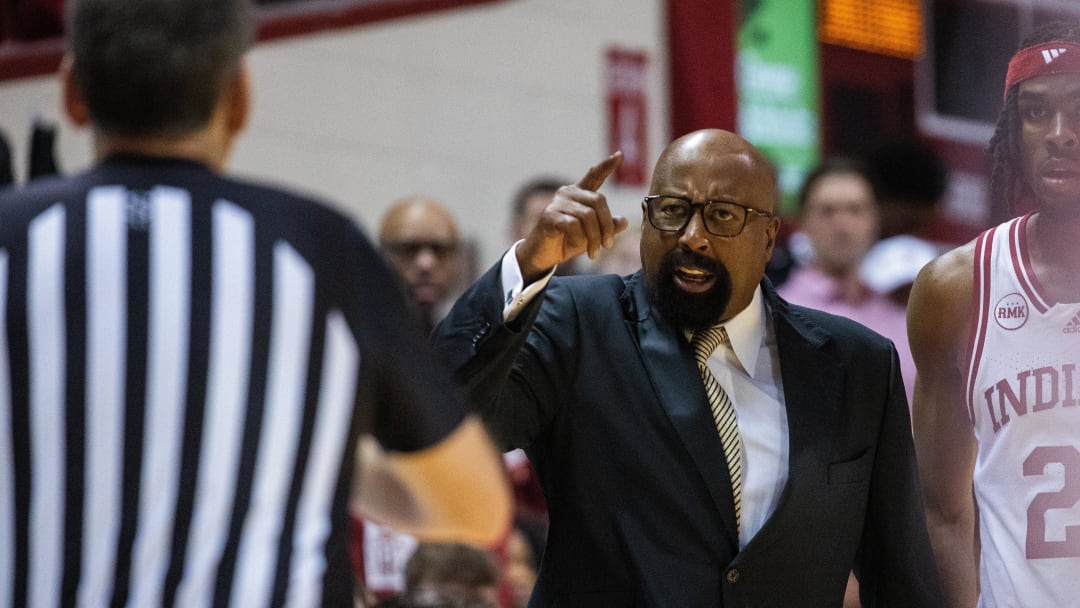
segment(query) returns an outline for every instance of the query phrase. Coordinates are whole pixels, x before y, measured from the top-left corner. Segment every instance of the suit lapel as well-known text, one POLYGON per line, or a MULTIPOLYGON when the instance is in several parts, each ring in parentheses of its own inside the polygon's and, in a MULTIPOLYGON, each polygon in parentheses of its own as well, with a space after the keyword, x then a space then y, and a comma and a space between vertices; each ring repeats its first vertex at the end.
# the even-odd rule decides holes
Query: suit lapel
POLYGON ((789 457, 788 479, 774 513, 750 543, 756 547, 784 541, 785 535, 806 525, 799 510, 787 508, 791 497, 817 491, 813 488, 794 491, 795 486, 817 485, 822 482, 815 470, 832 459, 831 450, 837 430, 845 371, 842 366, 822 351, 821 347, 831 336, 826 330, 810 323, 800 315, 789 310, 787 303, 778 299, 773 289, 765 282, 762 287, 772 313, 773 328, 776 334, 788 423, 789 457))
POLYGON ((631 331, 638 337, 639 353, 657 398, 691 457, 703 479, 723 520, 733 547, 737 550, 738 540, 730 478, 721 442, 711 415, 702 379, 694 361, 694 356, 687 341, 658 314, 651 310, 640 271, 629 283, 624 302, 631 331))
MULTIPOLYGON (((809 451, 826 452, 834 445, 832 438, 837 428, 837 419, 841 402, 844 370, 838 362, 821 351, 822 346, 831 336, 826 330, 811 324, 802 317, 791 312, 785 303, 767 295, 772 311, 773 324, 776 335, 788 419, 790 456, 789 482, 800 479, 799 463, 812 462, 805 459, 809 451)), ((814 455, 824 460, 831 456, 827 453, 814 455)))

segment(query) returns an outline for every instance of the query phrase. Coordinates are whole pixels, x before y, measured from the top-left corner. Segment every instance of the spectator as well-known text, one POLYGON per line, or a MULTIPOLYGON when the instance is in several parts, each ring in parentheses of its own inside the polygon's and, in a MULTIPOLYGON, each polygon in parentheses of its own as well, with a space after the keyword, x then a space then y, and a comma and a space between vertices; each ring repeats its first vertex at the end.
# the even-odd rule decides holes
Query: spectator
POLYGON ((457 282, 460 268, 458 261, 459 240, 456 222, 448 209, 436 200, 425 196, 413 196, 395 202, 383 217, 379 233, 380 247, 404 284, 408 299, 415 308, 425 333, 430 333, 450 303, 449 299, 457 282))
POLYGON ((879 216, 872 185, 861 162, 852 158, 836 157, 827 160, 809 174, 799 194, 799 227, 810 243, 811 256, 807 263, 796 266, 785 283, 776 290, 789 301, 853 319, 891 339, 898 351, 906 392, 910 401, 914 386, 915 369, 908 344, 904 307, 867 286, 859 272, 864 259, 876 241, 879 229, 879 216))
POLYGON ((405 569, 406 589, 401 595, 377 604, 378 608, 498 608, 497 598, 499 577, 495 561, 486 551, 461 543, 420 543, 408 560, 405 569))

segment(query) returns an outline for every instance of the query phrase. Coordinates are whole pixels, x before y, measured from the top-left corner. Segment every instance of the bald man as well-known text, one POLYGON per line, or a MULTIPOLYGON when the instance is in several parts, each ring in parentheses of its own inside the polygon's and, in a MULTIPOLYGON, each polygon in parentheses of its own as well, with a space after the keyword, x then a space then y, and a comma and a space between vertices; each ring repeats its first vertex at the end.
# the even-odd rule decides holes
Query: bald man
POLYGON ((786 303, 763 276, 779 228, 776 172, 762 153, 735 133, 706 129, 678 138, 661 154, 641 213, 641 270, 631 275, 552 276, 555 267, 578 255, 612 247, 629 222, 612 214, 599 188, 623 159, 618 152, 590 169, 576 185, 562 186, 528 235, 459 299, 436 333, 437 345, 467 383, 474 404, 503 447, 523 447, 536 465, 550 506, 550 535, 530 606, 765 606, 834 607, 842 605, 851 569, 860 577, 863 605, 916 607, 941 606, 940 592, 922 510, 908 413, 896 351, 890 341, 850 320, 786 303))
POLYGON ((383 217, 379 234, 380 245, 386 257, 403 282, 409 299, 414 305, 425 331, 430 331, 440 318, 440 307, 446 302, 459 275, 458 252, 459 247, 458 232, 454 218, 448 209, 438 201, 424 196, 413 196, 395 202, 383 217))

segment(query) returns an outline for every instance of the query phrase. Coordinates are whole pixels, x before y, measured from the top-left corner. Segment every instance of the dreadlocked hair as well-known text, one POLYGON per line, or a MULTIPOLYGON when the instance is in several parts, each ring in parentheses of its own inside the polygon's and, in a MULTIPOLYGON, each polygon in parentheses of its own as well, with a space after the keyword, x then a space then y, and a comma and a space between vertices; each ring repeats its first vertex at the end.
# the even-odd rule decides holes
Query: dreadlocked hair
MULTIPOLYGON (((1023 179, 1021 149, 1020 120, 1017 109, 1017 86, 1013 86, 1005 95, 1005 99, 987 150, 991 163, 990 190, 992 208, 1007 209, 1011 216, 1016 213, 1016 204, 1029 190, 1023 179)), ((1020 42, 1019 49, 1051 41, 1066 41, 1080 44, 1080 22, 1055 21, 1046 24, 1034 30, 1020 42)))
POLYGON ((1019 138, 1019 122, 1017 112, 1016 87, 1012 87, 1006 94, 1004 103, 998 117, 994 133, 990 140, 988 149, 991 165, 990 186, 991 206, 995 209, 1008 209, 1010 215, 1015 215, 1016 209, 1015 205, 1023 190, 1019 138))

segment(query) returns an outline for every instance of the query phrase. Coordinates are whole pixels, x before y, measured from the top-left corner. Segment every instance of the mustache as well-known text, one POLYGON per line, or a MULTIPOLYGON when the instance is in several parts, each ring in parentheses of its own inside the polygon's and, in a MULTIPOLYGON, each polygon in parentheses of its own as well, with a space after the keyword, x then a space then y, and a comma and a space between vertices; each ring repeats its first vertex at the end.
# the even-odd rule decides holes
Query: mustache
POLYGON ((662 261, 662 267, 666 269, 671 270, 679 266, 693 266, 705 269, 713 274, 720 274, 724 269, 723 264, 719 261, 697 253, 692 251, 681 250, 677 249, 665 255, 662 261))

